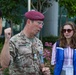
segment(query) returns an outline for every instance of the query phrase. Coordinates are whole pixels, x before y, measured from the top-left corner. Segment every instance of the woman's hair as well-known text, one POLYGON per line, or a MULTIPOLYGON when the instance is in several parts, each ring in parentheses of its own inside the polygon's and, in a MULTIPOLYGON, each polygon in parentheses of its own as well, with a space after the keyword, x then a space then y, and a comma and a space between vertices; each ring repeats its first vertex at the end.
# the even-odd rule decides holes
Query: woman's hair
POLYGON ((70 47, 72 48, 76 48, 76 27, 75 23, 74 23, 70 21, 68 22, 67 22, 61 27, 60 32, 60 39, 59 37, 60 42, 59 46, 64 48, 65 47, 67 46, 67 42, 65 36, 64 38, 64 34, 63 31, 62 31, 65 25, 70 25, 72 28, 74 32, 72 38, 71 36, 70 47))

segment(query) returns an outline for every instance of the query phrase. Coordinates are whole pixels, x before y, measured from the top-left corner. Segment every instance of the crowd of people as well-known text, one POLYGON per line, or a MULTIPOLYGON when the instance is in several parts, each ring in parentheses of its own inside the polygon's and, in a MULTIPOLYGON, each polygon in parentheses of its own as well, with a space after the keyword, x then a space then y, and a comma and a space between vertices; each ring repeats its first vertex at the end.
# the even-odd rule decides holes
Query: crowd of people
MULTIPOLYGON (((24 16, 25 16, 25 26, 23 30, 19 33, 15 35, 12 38, 11 35, 11 28, 9 32, 8 31, 6 35, 5 33, 5 43, 1 53, 1 68, 2 66, 1 70, 3 70, 8 67, 9 67, 9 74, 12 75, 31 75, 29 74, 34 75, 50 75, 50 69, 47 67, 45 67, 43 57, 43 45, 41 41, 36 37, 37 33, 40 32, 41 28, 42 30, 43 25, 44 15, 41 13, 37 11, 31 10, 33 11, 30 11, 26 12, 24 16)), ((7 29, 6 29, 7 31, 9 30, 7 29)))
MULTIPOLYGON (((43 25, 44 18, 45 18, 43 14, 37 11, 33 10, 29 11, 24 14, 25 18, 25 25, 23 30, 19 33, 13 36, 11 36, 12 30, 11 32, 11 28, 8 28, 4 30, 5 36, 5 40, 4 45, 1 52, 0 57, 0 63, 1 67, 0 70, 2 74, 0 75, 3 75, 2 71, 6 68, 9 68, 9 75, 51 75, 51 73, 49 67, 45 67, 43 53, 43 46, 42 41, 38 38, 36 36, 40 31, 42 29, 43 25)), ((52 66, 53 64, 54 66, 54 75, 76 75, 76 67, 75 69, 76 62, 75 64, 76 60, 76 27, 74 23, 69 21, 70 22, 67 22, 61 27, 60 32, 60 36, 58 40, 58 41, 55 42, 52 48, 52 54, 51 61, 50 61, 52 66)), ((0 13, 0 36, 2 32, 2 13, 0 13)))

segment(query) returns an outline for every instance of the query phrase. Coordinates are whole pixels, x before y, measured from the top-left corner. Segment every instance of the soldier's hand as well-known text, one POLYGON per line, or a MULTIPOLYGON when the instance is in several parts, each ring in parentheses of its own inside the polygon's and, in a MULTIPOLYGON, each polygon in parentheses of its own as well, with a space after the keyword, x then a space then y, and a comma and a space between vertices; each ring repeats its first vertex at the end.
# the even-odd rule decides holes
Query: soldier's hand
POLYGON ((43 67, 42 69, 43 75, 51 75, 49 67, 43 67))
POLYGON ((11 29, 12 28, 8 28, 4 30, 5 38, 6 39, 10 39, 11 37, 11 32, 12 34, 11 29))

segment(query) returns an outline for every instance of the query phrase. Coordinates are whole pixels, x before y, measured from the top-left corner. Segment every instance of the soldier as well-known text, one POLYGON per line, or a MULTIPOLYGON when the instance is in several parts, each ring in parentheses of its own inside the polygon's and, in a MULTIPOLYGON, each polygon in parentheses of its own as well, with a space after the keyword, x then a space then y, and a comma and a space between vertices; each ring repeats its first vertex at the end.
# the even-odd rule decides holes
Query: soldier
POLYGON ((3 61, 2 61, 1 65, 4 69, 6 66, 9 66, 9 71, 10 75, 42 75, 42 74, 46 75, 50 75, 50 71, 49 68, 44 66, 43 55, 43 47, 42 43, 36 36, 38 32, 42 29, 43 25, 44 15, 41 13, 37 11, 32 10, 27 12, 26 12, 24 16, 26 17, 25 24, 25 26, 23 30, 19 33, 14 36, 10 39, 10 43, 9 50, 5 51, 5 55, 8 55, 4 57, 3 56, 3 61), (10 55, 10 60, 9 58, 10 55), (10 49, 10 53, 9 51, 10 49))

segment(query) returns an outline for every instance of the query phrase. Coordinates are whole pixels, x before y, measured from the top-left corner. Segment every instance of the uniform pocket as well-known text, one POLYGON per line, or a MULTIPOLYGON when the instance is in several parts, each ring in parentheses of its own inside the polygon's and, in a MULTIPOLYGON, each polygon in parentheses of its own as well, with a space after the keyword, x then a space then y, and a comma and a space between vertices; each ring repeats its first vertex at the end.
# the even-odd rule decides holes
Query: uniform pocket
POLYGON ((22 54, 27 54, 32 53, 31 47, 30 46, 28 47, 24 45, 20 45, 19 48, 19 53, 22 54))

